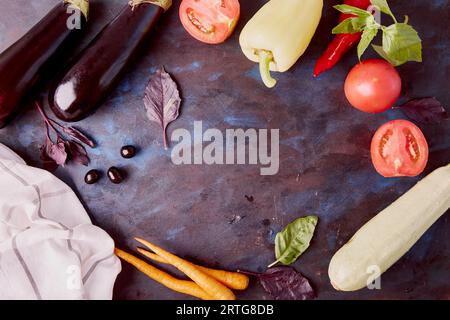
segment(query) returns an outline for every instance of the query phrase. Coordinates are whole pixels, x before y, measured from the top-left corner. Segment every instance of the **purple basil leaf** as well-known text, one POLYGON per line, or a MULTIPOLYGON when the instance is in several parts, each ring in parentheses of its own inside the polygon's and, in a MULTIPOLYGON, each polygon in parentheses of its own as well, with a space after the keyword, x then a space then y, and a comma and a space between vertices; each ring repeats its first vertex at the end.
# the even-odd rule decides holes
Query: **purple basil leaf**
POLYGON ((51 158, 48 156, 47 151, 47 147, 46 145, 42 145, 40 149, 40 157, 42 161, 43 168, 48 171, 53 172, 58 168, 58 164, 51 158))
POLYGON ((312 299, 315 297, 315 293, 308 280, 308 279, 291 267, 283 267, 278 267, 270 268, 264 273, 241 272, 243 273, 256 276, 266 292, 268 292, 273 299, 278 300, 303 300, 312 299))
POLYGON ((73 138, 86 145, 87 145, 92 148, 95 148, 96 145, 94 141, 88 137, 83 133, 79 130, 73 127, 63 127, 63 131, 67 134, 73 138))
POLYGON ((448 114, 446 110, 440 102, 436 98, 432 97, 425 98, 421 98, 413 99, 409 101, 398 107, 410 119, 419 123, 428 124, 437 124, 443 121, 448 119, 448 114))
POLYGON ((70 159, 77 163, 81 164, 85 166, 88 166, 89 162, 89 158, 85 149, 82 145, 74 141, 65 141, 66 149, 70 155, 70 159))
POLYGON ((49 157, 50 158, 54 160, 56 164, 63 166, 66 163, 67 159, 67 154, 64 141, 60 138, 58 138, 57 143, 53 143, 50 139, 47 139, 46 146, 46 153, 49 157))
POLYGON ((170 123, 178 118, 181 99, 176 84, 168 73, 167 73, 162 66, 150 80, 145 90, 144 103, 147 113, 147 117, 152 121, 156 122, 161 126, 163 133, 164 147, 168 149, 166 131, 167 127, 170 123))

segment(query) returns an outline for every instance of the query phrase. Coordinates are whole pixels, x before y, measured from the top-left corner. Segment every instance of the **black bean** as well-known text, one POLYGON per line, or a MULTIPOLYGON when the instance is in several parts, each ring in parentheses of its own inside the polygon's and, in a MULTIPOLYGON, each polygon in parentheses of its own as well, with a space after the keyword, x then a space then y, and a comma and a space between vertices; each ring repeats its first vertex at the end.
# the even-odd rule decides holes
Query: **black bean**
POLYGON ((85 176, 85 180, 84 178, 86 184, 94 184, 99 180, 100 176, 100 174, 98 170, 92 169, 94 170, 90 170, 85 176))
POLYGON ((124 179, 124 177, 122 171, 116 167, 112 167, 110 168, 109 168, 107 173, 108 177, 112 183, 116 184, 120 184, 124 179))
POLYGON ((131 145, 126 145, 128 146, 123 146, 121 149, 121 156, 124 158, 128 159, 133 158, 136 154, 136 147, 135 147, 131 145))

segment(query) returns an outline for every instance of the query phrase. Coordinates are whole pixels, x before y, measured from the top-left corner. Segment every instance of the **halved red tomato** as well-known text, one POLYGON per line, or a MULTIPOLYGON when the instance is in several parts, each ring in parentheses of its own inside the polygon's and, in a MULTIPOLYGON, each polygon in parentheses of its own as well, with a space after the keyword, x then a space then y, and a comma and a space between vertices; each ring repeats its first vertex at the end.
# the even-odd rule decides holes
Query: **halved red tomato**
POLYGON ((191 36, 202 42, 210 44, 216 44, 224 42, 232 33, 238 21, 240 14, 240 5, 238 0, 183 0, 179 11, 180 19, 184 27, 191 36))
POLYGON ((427 141, 421 130, 414 124, 405 120, 395 120, 387 123, 380 127, 375 134, 372 140, 371 149, 371 155, 373 164, 378 173, 385 177, 416 176, 422 173, 428 161, 428 157, 429 153, 427 141))

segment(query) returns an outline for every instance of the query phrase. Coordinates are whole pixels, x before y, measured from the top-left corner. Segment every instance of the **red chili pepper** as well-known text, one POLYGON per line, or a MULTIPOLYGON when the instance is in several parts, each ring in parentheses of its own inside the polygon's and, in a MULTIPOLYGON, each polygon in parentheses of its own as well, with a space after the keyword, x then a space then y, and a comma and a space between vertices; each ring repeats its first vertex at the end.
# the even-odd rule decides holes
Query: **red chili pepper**
MULTIPOLYGON (((352 47, 358 43, 361 38, 362 33, 360 31, 359 33, 349 34, 337 34, 328 47, 324 53, 318 60, 315 67, 314 72, 314 77, 318 76, 322 73, 332 68, 339 62, 343 55, 349 51, 352 47)), ((345 0, 344 3, 345 4, 357 7, 363 9, 367 9, 371 4, 371 0, 345 0)), ((339 20, 340 23, 348 18, 354 17, 354 15, 346 14, 341 14, 339 20)))

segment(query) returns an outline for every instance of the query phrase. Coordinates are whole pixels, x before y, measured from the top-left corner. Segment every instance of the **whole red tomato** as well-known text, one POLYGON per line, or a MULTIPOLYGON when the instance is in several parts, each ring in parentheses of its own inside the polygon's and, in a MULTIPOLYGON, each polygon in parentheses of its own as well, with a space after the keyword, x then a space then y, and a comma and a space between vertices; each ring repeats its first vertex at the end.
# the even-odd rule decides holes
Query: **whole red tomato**
POLYGON ((345 82, 345 95, 352 106, 364 112, 373 113, 378 113, 383 112, 393 106, 400 96, 402 86, 400 76, 394 67, 386 61, 381 59, 370 59, 357 64, 349 73, 345 82))

